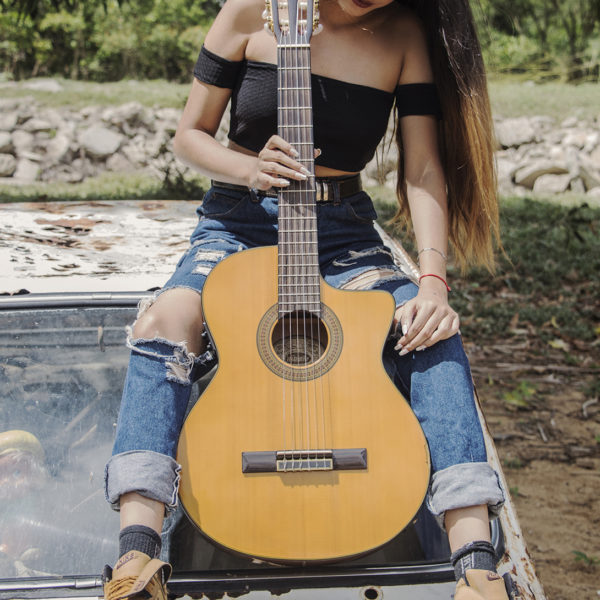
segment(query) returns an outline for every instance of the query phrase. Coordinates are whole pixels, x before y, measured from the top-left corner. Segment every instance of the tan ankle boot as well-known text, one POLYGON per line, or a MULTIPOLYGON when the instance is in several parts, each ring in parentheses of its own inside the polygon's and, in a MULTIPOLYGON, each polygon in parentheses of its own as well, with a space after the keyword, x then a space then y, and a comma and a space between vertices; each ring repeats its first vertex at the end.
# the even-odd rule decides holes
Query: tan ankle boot
POLYGON ((468 569, 466 572, 466 578, 461 578, 457 583, 454 600, 508 600, 508 596, 503 578, 497 574, 486 570, 468 569))
POLYGON ((126 598, 134 600, 138 597, 147 600, 167 600, 166 583, 171 573, 171 565, 156 559, 151 559, 146 554, 133 550, 121 556, 112 570, 109 566, 105 571, 104 596, 105 600, 117 600, 126 598))

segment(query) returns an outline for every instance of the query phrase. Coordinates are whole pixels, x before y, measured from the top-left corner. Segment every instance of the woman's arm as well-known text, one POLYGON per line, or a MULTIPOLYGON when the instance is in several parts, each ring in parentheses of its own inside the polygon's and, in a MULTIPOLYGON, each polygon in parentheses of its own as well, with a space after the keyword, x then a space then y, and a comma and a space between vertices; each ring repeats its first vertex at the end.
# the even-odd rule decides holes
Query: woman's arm
MULTIPOLYGON (((438 277, 424 277, 421 281, 418 295, 396 311, 396 316, 401 324, 403 333, 398 345, 402 347, 401 354, 432 345, 455 334, 460 326, 458 316, 448 304, 448 291, 446 287, 446 261, 448 238, 448 224, 446 184, 439 153, 436 116, 405 116, 400 119, 401 132, 404 149, 404 167, 409 207, 418 249, 421 274, 432 274, 438 277)), ((424 37, 419 26, 415 27, 406 51, 404 64, 399 84, 433 81, 424 37)))
MULTIPOLYGON (((302 165, 294 160, 292 146, 277 136, 272 137, 257 157, 228 148, 217 141, 215 136, 231 95, 231 89, 217 87, 195 79, 174 138, 174 151, 180 160, 211 178, 261 189, 290 185, 285 177, 300 180, 307 178, 302 172, 302 165)), ((219 13, 205 39, 207 49, 227 60, 240 61, 244 59, 246 46, 251 35, 261 31, 263 27, 261 15, 263 3, 256 0, 228 0, 219 13)))

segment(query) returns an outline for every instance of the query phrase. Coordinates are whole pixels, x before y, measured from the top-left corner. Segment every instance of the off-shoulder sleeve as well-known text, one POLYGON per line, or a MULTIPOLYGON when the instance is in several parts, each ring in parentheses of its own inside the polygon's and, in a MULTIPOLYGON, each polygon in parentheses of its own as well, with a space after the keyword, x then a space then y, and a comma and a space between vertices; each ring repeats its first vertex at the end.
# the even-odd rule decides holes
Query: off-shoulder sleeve
POLYGON ((235 87, 243 61, 231 61, 219 56, 202 46, 200 53, 193 72, 195 77, 201 81, 218 87, 232 89, 235 87))
POLYGON ((442 118, 442 112, 439 98, 435 84, 431 83, 411 83, 397 86, 395 91, 396 107, 398 113, 398 117, 413 115, 433 115, 440 119, 442 118))

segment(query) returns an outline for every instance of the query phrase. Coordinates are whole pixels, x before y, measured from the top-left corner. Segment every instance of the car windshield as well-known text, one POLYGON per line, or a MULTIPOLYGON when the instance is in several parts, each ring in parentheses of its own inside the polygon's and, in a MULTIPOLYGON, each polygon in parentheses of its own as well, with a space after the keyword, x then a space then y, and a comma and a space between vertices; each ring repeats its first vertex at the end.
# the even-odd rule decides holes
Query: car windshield
MULTIPOLYGON (((125 341, 125 326, 135 318, 135 302, 130 299, 127 307, 114 302, 104 305, 87 305, 72 299, 44 306, 26 305, 13 308, 3 306, 0 336, 0 378, 2 393, 0 405, 0 498, 2 509, 0 520, 0 578, 11 578, 99 574, 103 564, 113 564, 117 556, 118 514, 110 510, 104 498, 103 486, 104 466, 110 455, 128 357, 125 341)), ((202 536, 179 509, 167 521, 164 537, 165 551, 177 572, 207 570, 266 568, 259 562, 234 555, 213 545, 202 536)), ((395 565, 419 562, 446 561, 448 556, 447 541, 425 510, 421 510, 418 527, 411 526, 383 548, 361 558, 339 565, 395 565)), ((197 398, 210 375, 194 387, 192 398, 197 398)))

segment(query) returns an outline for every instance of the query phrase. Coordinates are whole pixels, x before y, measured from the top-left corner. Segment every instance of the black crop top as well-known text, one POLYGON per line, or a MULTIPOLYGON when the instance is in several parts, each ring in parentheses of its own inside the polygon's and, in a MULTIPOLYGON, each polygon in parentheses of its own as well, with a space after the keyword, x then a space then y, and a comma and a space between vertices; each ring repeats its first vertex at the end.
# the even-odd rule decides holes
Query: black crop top
MULTIPOLYGON (((430 83, 409 84, 398 86, 394 93, 367 86, 350 83, 312 73, 312 88, 314 145, 323 152, 315 161, 317 165, 350 172, 360 172, 374 155, 376 148, 386 131, 391 109, 395 99, 399 117, 410 115, 434 115, 441 119, 441 111, 435 85, 430 83)), ((195 77, 201 81, 219 87, 232 89, 230 130, 229 137, 234 143, 258 153, 271 135, 277 132, 277 64, 246 60, 232 62, 211 52, 203 46, 194 70, 195 77)))

